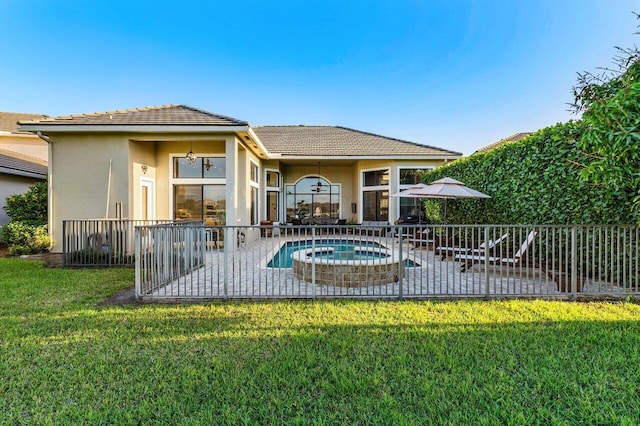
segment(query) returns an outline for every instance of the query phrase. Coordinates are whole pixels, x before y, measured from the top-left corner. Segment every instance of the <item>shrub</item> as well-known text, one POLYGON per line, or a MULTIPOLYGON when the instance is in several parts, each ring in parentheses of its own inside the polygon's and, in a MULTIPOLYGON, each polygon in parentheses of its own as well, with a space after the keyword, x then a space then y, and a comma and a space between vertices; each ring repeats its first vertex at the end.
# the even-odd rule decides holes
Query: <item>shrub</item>
POLYGON ((2 234, 4 242, 8 245, 10 254, 14 255, 38 253, 46 251, 51 246, 51 239, 48 234, 46 225, 35 226, 26 224, 18 221, 13 221, 3 227, 2 234))
POLYGON ((38 182, 31 186, 26 194, 18 194, 10 196, 6 200, 6 205, 4 208, 11 219, 28 225, 39 226, 47 224, 47 207, 48 203, 47 196, 47 182, 38 182))

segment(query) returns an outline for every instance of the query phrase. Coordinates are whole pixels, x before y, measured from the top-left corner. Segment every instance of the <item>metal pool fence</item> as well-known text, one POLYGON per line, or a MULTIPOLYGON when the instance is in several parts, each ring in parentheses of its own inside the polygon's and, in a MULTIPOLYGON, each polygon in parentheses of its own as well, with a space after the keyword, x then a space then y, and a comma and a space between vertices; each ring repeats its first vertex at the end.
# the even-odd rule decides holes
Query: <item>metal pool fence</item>
POLYGON ((134 235, 134 227, 139 226, 145 226, 159 224, 164 224, 168 226, 179 226, 180 222, 175 222, 167 220, 147 220, 109 219, 97 219, 93 220, 65 220, 62 224, 62 235, 63 267, 77 267, 98 266, 102 267, 117 266, 134 266, 134 250, 135 246, 134 235))
POLYGON ((639 273, 640 232, 637 226, 468 225, 348 226, 229 226, 208 227, 192 222, 178 226, 166 224, 135 227, 136 297, 145 300, 300 298, 494 298, 525 297, 574 299, 584 297, 623 297, 640 294, 639 273))

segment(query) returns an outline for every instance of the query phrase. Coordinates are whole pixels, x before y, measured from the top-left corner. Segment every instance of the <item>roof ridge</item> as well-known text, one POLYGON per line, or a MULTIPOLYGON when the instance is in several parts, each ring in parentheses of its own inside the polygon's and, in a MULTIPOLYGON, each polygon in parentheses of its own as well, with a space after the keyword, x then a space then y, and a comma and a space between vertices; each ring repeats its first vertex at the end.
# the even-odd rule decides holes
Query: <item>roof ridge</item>
POLYGON ((40 120, 29 120, 25 121, 21 120, 17 122, 20 124, 24 124, 31 123, 35 121, 40 122, 47 122, 59 120, 66 120, 75 118, 92 117, 111 114, 120 114, 125 113, 151 110, 166 109, 177 106, 178 105, 172 104, 164 104, 166 105, 161 105, 141 107, 137 107, 118 110, 95 112, 72 114, 63 115, 59 116, 47 116, 47 118, 40 120))
POLYGON ((235 121, 240 123, 244 123, 248 125, 248 122, 244 120, 237 119, 237 118, 208 111, 195 107, 189 105, 181 104, 176 104, 178 105, 173 105, 171 106, 177 107, 181 107, 192 110, 193 111, 201 113, 218 118, 220 118, 235 121))
POLYGON ((104 117, 119 114, 123 114, 150 111, 159 110, 169 110, 173 108, 182 108, 217 119, 230 121, 239 125, 250 125, 247 121, 242 120, 232 117, 208 111, 187 105, 183 104, 166 104, 162 105, 138 107, 116 110, 65 115, 53 117, 48 117, 37 120, 19 120, 17 124, 33 124, 53 122, 94 117, 104 117))
POLYGON ((456 155, 462 155, 462 153, 434 146, 406 140, 369 132, 351 128, 343 126, 336 126, 334 127, 357 132, 363 134, 379 137, 400 142, 409 144, 420 147, 425 147, 441 151, 444 151, 456 155))
POLYGON ((290 125, 255 125, 251 126, 252 128, 265 127, 332 127, 336 128, 341 126, 329 125, 317 125, 297 124, 292 124, 290 125))

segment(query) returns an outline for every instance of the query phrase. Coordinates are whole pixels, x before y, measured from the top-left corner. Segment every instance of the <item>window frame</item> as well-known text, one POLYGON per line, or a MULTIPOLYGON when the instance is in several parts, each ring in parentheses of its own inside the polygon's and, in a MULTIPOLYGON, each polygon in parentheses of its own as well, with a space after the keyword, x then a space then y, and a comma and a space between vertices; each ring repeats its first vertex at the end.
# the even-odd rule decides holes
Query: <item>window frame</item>
MULTIPOLYGON (((168 162, 169 172, 169 215, 174 221, 176 216, 175 195, 175 185, 198 185, 202 186, 207 185, 220 185, 226 187, 227 181, 226 176, 223 178, 207 178, 203 177, 197 178, 193 177, 185 178, 175 177, 175 172, 174 168, 175 164, 175 158, 185 158, 185 153, 170 153, 168 162)), ((199 153, 198 158, 225 158, 226 162, 226 153, 199 153)))

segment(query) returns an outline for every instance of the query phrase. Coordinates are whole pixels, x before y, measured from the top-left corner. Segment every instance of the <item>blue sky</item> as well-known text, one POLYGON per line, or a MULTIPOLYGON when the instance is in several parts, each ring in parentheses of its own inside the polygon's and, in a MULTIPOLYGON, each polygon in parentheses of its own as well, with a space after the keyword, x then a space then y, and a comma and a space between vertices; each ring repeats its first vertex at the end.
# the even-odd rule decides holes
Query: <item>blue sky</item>
POLYGON ((340 125, 467 153, 517 132, 535 130, 573 117, 567 110, 577 71, 596 71, 596 67, 610 65, 616 46, 629 47, 638 41, 634 11, 640 12, 637 0, 588 0, 312 1, 152 1, 0 0, 0 111, 27 112, 60 115, 174 103, 186 104, 248 121, 252 124, 307 124, 340 125))

